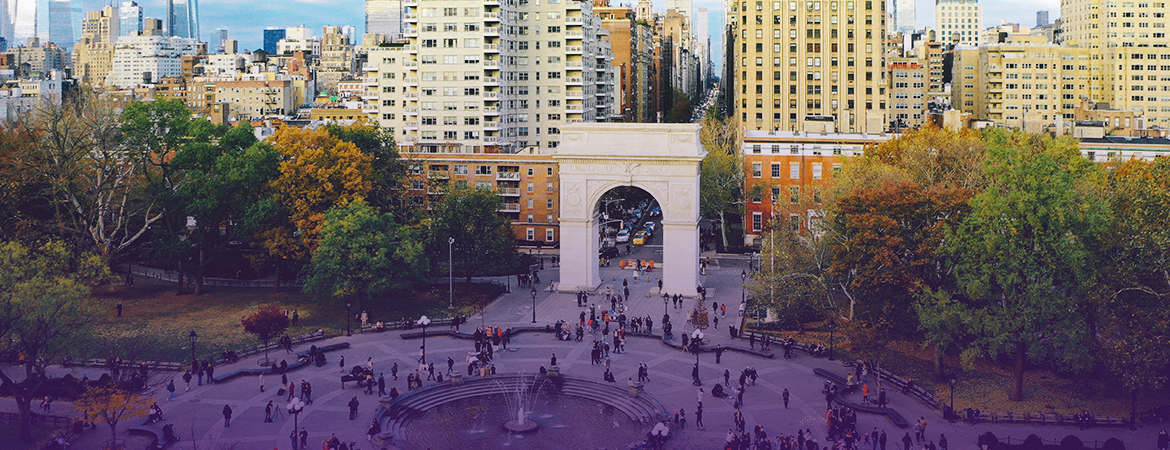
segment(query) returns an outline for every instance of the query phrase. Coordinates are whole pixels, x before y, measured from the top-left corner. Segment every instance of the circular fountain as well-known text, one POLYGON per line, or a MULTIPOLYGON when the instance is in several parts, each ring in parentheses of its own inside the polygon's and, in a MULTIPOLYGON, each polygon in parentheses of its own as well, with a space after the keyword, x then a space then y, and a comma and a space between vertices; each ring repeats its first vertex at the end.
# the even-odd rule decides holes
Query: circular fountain
POLYGON ((655 400, 643 394, 636 396, 614 385, 570 376, 549 377, 541 375, 510 374, 468 379, 461 384, 441 383, 408 392, 388 404, 381 414, 383 429, 395 436, 394 444, 402 449, 449 448, 621 448, 642 440, 654 424, 666 415, 665 408, 655 400))

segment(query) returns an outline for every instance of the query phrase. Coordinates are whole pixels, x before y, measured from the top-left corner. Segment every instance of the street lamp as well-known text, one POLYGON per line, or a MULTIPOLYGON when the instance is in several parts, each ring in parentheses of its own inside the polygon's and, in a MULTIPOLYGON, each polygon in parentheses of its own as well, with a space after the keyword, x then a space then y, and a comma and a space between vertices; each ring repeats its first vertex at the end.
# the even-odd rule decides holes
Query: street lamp
POLYGON ((741 272, 741 276, 743 292, 742 294, 741 303, 746 303, 746 279, 747 275, 746 270, 745 270, 741 272))
POLYGON ((955 387, 957 383, 957 375, 952 374, 949 380, 950 394, 950 406, 948 411, 949 415, 948 420, 952 423, 954 423, 956 419, 956 416, 954 408, 954 393, 955 387))
POLYGON ((535 286, 531 287, 532 305, 532 323, 537 323, 536 318, 535 302, 537 295, 537 290, 535 286))
MULTIPOLYGON (((699 361, 700 344, 704 336, 703 332, 699 329, 696 328, 691 334, 691 349, 694 353, 696 357, 696 368, 699 361)), ((699 386, 703 385, 697 376, 694 381, 694 385, 699 386)))
POLYGON ((453 237, 449 237, 449 309, 454 309, 453 302, 453 244, 455 241, 453 237))
POLYGON ((188 336, 191 344, 192 360, 193 362, 196 361, 196 354, 195 347, 197 342, 198 336, 195 330, 192 329, 188 336))
POLYGON ((668 314, 667 305, 669 299, 669 295, 667 293, 663 293, 662 298, 663 298, 664 306, 664 315, 668 314))
POLYGON ((422 329, 422 336, 423 340, 422 349, 422 363, 426 365, 426 352, 425 348, 426 328, 431 322, 431 321, 426 315, 422 315, 417 323, 422 329))
POLYGON ((352 336, 350 325, 350 320, 351 308, 352 304, 350 300, 346 302, 347 311, 346 315, 347 327, 347 336, 352 336))
MULTIPOLYGON (((286 408, 289 413, 294 416, 294 435, 299 428, 299 414, 303 411, 306 404, 299 398, 293 397, 291 401, 287 404, 286 408)), ((293 439, 293 448, 294 450, 298 449, 297 439, 293 439)))
POLYGON ((830 348, 828 361, 834 361, 834 339, 835 323, 835 319, 831 319, 829 324, 830 338, 830 348))

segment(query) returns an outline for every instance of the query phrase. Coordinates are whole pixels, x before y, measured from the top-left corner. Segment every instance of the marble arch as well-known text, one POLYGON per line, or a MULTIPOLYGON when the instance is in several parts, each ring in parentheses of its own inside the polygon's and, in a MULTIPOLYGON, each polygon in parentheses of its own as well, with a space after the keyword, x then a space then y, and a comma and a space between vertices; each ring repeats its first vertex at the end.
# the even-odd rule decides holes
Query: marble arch
POLYGON ((695 124, 664 125, 658 124, 579 123, 564 125, 561 144, 553 155, 559 166, 560 192, 560 226, 561 240, 560 291, 593 290, 601 284, 597 261, 599 224, 597 206, 602 195, 617 186, 635 186, 653 195, 662 207, 663 261, 660 261, 665 292, 693 295, 699 279, 699 183, 700 164, 706 153, 699 141, 699 126, 695 124))

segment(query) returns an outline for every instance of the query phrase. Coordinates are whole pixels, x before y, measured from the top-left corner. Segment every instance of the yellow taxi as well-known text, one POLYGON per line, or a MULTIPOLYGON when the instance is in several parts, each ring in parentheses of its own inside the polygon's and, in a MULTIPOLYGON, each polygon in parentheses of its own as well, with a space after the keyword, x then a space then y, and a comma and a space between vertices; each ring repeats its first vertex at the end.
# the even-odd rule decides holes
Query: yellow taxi
POLYGON ((641 230, 636 233, 632 241, 632 245, 644 245, 648 237, 646 230, 641 230))

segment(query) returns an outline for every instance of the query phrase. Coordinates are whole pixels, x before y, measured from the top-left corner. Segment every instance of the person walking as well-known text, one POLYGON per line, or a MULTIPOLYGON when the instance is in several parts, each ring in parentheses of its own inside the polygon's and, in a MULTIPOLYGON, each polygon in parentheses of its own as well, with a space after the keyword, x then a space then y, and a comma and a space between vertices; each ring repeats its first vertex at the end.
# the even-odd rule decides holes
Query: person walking
POLYGON ((913 426, 913 430, 915 434, 915 443, 919 443, 923 440, 924 436, 924 429, 921 421, 916 421, 913 426))
POLYGON ((206 372, 208 384, 214 384, 213 374, 214 372, 214 367, 209 360, 204 363, 204 368, 206 372))
POLYGON ((379 396, 386 396, 385 385, 386 387, 386 382, 384 377, 382 373, 379 373, 379 376, 377 380, 379 393, 379 396))
POLYGON ((269 401, 265 408, 265 422, 272 422, 272 414, 274 409, 274 405, 273 401, 269 401))
POLYGON ((175 394, 176 388, 174 384, 174 379, 170 380, 166 388, 169 393, 167 400, 172 402, 175 398, 175 394))
POLYGON ((782 396, 785 409, 788 409, 790 393, 785 387, 782 393, 782 396))
POLYGON ((264 379, 264 374, 260 372, 258 379, 259 386, 260 392, 264 392, 264 386, 265 388, 264 379))
POLYGON ((703 409, 701 403, 697 407, 695 414, 695 425, 697 429, 704 430, 703 417, 703 409))
POLYGON ((359 401, 355 395, 348 404, 350 411, 349 420, 355 420, 357 416, 358 406, 359 408, 359 401))
POLYGON ((290 433, 290 438, 291 444, 293 449, 296 450, 298 449, 298 445, 297 432, 294 428, 290 433))
POLYGON ((192 375, 190 370, 186 370, 182 378, 183 378, 184 381, 186 386, 185 388, 185 392, 189 392, 190 388, 190 382, 192 379, 192 375))
POLYGON ((724 351, 724 350, 721 345, 722 344, 718 344, 715 350, 716 358, 716 363, 719 364, 721 363, 721 356, 724 351))
POLYGON ((1157 446, 1159 450, 1166 450, 1170 449, 1170 436, 1165 429, 1164 429, 1159 432, 1157 439, 1157 446))
POLYGON ((398 380, 398 364, 399 363, 395 362, 392 367, 391 369, 393 380, 396 381, 398 380))
POLYGON ((302 427, 299 434, 300 442, 302 450, 303 449, 307 447, 308 432, 307 431, 305 427, 302 427))
POLYGON ((223 409, 222 413, 224 417, 224 427, 230 427, 230 423, 233 412, 229 405, 225 405, 223 409))
POLYGON ((339 361, 340 373, 345 373, 345 359, 344 355, 339 356, 339 361))
POLYGON ((902 442, 904 446, 904 450, 910 450, 911 446, 913 443, 913 441, 911 437, 909 432, 906 432, 903 438, 902 437, 902 442))
POLYGON ((884 429, 882 431, 879 436, 878 441, 879 447, 878 445, 879 450, 886 450, 887 439, 888 439, 887 435, 884 429))

